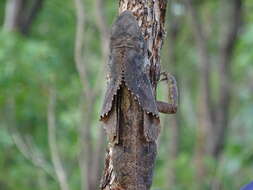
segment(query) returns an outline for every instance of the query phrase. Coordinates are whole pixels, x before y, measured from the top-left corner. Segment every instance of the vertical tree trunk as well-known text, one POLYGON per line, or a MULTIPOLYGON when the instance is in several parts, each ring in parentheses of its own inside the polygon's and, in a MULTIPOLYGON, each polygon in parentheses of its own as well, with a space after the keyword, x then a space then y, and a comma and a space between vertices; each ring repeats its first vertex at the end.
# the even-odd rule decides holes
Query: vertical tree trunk
POLYGON ((22 8, 23 2, 23 0, 7 0, 6 3, 5 12, 4 25, 4 29, 8 30, 9 31, 13 31, 18 29, 19 16, 22 8))
POLYGON ((44 0, 36 0, 32 1, 32 4, 30 5, 27 0, 6 0, 5 16, 4 21, 4 28, 8 31, 15 31, 19 32, 24 35, 28 35, 29 33, 30 28, 38 13, 42 7, 44 0))
MULTIPOLYGON (((120 134, 121 140, 120 144, 116 145, 109 144, 106 156, 104 172, 101 183, 101 190, 149 190, 152 183, 152 170, 154 169, 154 165, 156 154, 156 141, 148 142, 144 140, 143 132, 144 118, 144 114, 142 109, 131 93, 124 84, 118 94, 120 100, 117 101, 121 113, 120 118, 120 134), (133 168, 130 171, 129 168, 133 168)), ((147 50, 146 55, 150 62, 150 69, 149 73, 154 92, 156 92, 156 88, 160 75, 160 49, 161 49, 164 36, 164 29, 165 15, 167 2, 164 0, 159 0, 155 1, 151 0, 119 0, 119 14, 126 10, 130 10, 136 18, 143 35, 147 43, 147 50)))

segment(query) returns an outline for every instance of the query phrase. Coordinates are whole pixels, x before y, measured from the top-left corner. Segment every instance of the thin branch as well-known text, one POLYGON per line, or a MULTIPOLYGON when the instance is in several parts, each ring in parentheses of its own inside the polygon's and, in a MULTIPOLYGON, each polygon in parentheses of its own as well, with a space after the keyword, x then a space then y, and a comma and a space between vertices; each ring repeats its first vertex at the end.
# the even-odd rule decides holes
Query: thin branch
MULTIPOLYGON (((169 149, 168 154, 169 159, 171 160, 168 164, 168 189, 176 184, 177 184, 177 174, 176 176, 177 170, 175 166, 174 166, 179 154, 180 150, 180 140, 181 136, 180 129, 181 114, 182 113, 178 112, 169 120, 171 122, 169 126, 170 131, 169 132, 171 140, 170 141, 168 145, 169 149)), ((175 74, 177 79, 179 73, 178 70, 177 65, 178 61, 177 56, 176 49, 179 38, 179 35, 181 30, 181 26, 183 25, 181 17, 179 16, 174 15, 171 9, 172 8, 170 8, 167 13, 167 17, 170 21, 168 27, 168 35, 167 37, 169 46, 168 47, 168 64, 166 65, 174 66, 173 74, 175 74)), ((171 1, 170 0, 170 5, 167 7, 171 7, 172 3, 176 3, 171 1)), ((168 120, 166 120, 166 125, 163 126, 168 126, 168 120)))
POLYGON ((48 121, 48 139, 51 155, 51 157, 53 164, 59 183, 61 190, 68 190, 70 189, 68 183, 67 184, 67 179, 68 179, 59 155, 59 151, 57 146, 56 133, 56 128, 55 109, 56 95, 54 89, 50 89, 50 91, 48 107, 47 117, 48 121))
MULTIPOLYGON (((212 104, 210 94, 211 94, 210 83, 210 61, 208 53, 208 49, 207 38, 205 35, 206 33, 202 24, 199 18, 201 17, 198 14, 198 10, 197 10, 193 0, 185 0, 185 2, 189 10, 191 17, 193 33, 196 40, 200 60, 201 76, 201 81, 203 92, 202 91, 204 98, 205 103, 208 108, 212 108, 212 104)), ((208 115, 212 117, 209 122, 211 123, 213 118, 211 111, 209 111, 213 109, 208 109, 206 110, 208 114, 208 115)))
POLYGON ((16 122, 15 111, 15 102, 13 97, 9 97, 7 101, 6 113, 8 113, 6 116, 7 123, 8 127, 7 128, 11 137, 13 142, 20 153, 29 161, 36 167, 42 169, 45 173, 51 177, 56 180, 55 176, 53 173, 52 169, 43 156, 38 150, 32 146, 32 142, 31 141, 27 142, 26 143, 24 139, 18 131, 16 127, 17 126, 16 122))
POLYGON ((102 169, 101 164, 101 159, 103 158, 105 149, 105 140, 106 135, 104 131, 100 125, 99 134, 99 138, 97 144, 96 150, 94 151, 93 156, 94 159, 92 164, 92 168, 94 172, 93 173, 93 179, 95 185, 96 183, 98 188, 101 173, 102 169))
MULTIPOLYGON (((94 89, 90 86, 87 75, 87 65, 83 64, 84 34, 84 26, 85 22, 84 7, 82 0, 74 0, 76 9, 76 17, 77 21, 76 28, 75 51, 75 60, 77 71, 78 69, 79 76, 83 84, 83 92, 85 98, 81 97, 81 109, 82 117, 80 125, 80 141, 82 150, 81 150, 79 158, 79 162, 81 173, 82 181, 81 183, 82 189, 91 190, 93 185, 92 176, 93 176, 92 165, 93 160, 92 159, 93 151, 93 147, 91 137, 91 128, 93 108, 93 103, 96 98, 100 88, 96 88, 96 94, 94 89)), ((99 77, 103 75, 99 73, 99 77)), ((96 82, 101 86, 100 82, 96 82)), ((97 86, 99 85, 94 85, 97 86)))
POLYGON ((85 65, 84 63, 83 65, 84 56, 83 58, 84 34, 84 26, 85 22, 84 7, 82 0, 73 0, 75 1, 76 13, 77 24, 76 25, 76 33, 75 44, 74 55, 76 67, 77 70, 81 81, 83 86, 83 90, 86 97, 90 97, 92 96, 89 89, 90 89, 88 80, 87 75, 87 69, 85 65))
POLYGON ((51 177, 56 180, 55 175, 52 174, 52 169, 42 156, 38 154, 38 152, 34 150, 33 151, 29 148, 27 148, 32 146, 30 145, 26 144, 20 134, 16 131, 15 133, 13 129, 12 132, 10 132, 11 137, 13 141, 20 153, 36 167, 37 167, 43 170, 45 173, 51 177))
POLYGON ((102 59, 104 64, 101 64, 101 66, 99 68, 97 76, 93 90, 93 97, 94 97, 98 96, 101 92, 101 85, 102 77, 104 77, 103 73, 105 73, 105 64, 108 60, 109 48, 109 28, 106 19, 105 14, 105 10, 104 6, 105 0, 95 0, 95 9, 96 19, 96 23, 98 27, 100 35, 100 41, 101 41, 100 45, 102 52, 102 59))
POLYGON ((218 108, 216 113, 217 123, 217 129, 215 137, 217 138, 213 152, 213 153, 217 158, 224 146, 224 139, 226 134, 226 130, 228 126, 229 112, 229 108, 231 93, 230 85, 231 83, 231 61, 233 52, 241 25, 242 21, 242 0, 232 0, 232 2, 224 1, 230 4, 228 15, 230 15, 224 19, 224 23, 227 23, 226 27, 223 32, 221 36, 222 37, 220 49, 220 59, 219 72, 220 80, 219 93, 218 108))
POLYGON ((104 57, 108 55, 109 39, 109 32, 108 23, 107 25, 104 9, 104 0, 95 0, 95 5, 96 5, 95 9, 96 17, 96 22, 100 32, 101 38, 101 46, 103 54, 103 58, 104 57))
POLYGON ((81 151, 79 157, 79 163, 81 171, 82 179, 86 179, 87 180, 82 180, 82 190, 92 190, 92 185, 93 181, 92 180, 93 172, 92 167, 94 150, 93 147, 91 133, 92 115, 94 112, 94 106, 92 106, 92 102, 91 100, 95 97, 90 97, 89 100, 85 99, 81 97, 80 100, 80 108, 82 115, 80 123, 80 134, 79 139, 81 146, 81 151))

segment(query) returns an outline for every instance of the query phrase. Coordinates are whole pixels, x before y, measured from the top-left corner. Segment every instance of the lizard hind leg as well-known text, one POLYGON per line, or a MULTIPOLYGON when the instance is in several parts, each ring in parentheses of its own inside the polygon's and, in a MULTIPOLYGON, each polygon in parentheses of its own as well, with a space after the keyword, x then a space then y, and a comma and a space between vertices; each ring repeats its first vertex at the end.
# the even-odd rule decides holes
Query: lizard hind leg
POLYGON ((119 144, 120 142, 120 114, 121 116, 120 109, 120 103, 121 99, 120 94, 120 90, 119 88, 117 95, 116 94, 112 103, 112 107, 108 115, 101 120, 103 122, 103 126, 107 134, 108 139, 110 143, 115 144, 119 144))

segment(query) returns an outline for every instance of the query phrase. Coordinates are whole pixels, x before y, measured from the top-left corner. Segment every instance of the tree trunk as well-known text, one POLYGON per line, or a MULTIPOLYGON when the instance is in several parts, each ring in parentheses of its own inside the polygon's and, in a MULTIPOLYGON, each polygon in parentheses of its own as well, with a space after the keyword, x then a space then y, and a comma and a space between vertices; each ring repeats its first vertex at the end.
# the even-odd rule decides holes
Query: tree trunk
POLYGON ((32 5, 29 5, 28 1, 26 0, 7 0, 6 3, 5 13, 4 24, 4 28, 8 31, 15 31, 19 32, 24 35, 28 35, 29 33, 30 28, 38 13, 42 7, 44 0, 36 0, 32 1, 32 5))
MULTIPOLYGON (((121 139, 120 144, 113 145, 109 143, 109 144, 106 156, 104 172, 101 183, 101 190, 149 190, 152 183, 152 176, 156 154, 156 141, 149 142, 145 141, 143 136, 144 116, 144 112, 139 104, 123 82, 123 84, 118 93, 119 97, 117 103, 120 110, 120 137, 121 139)), ((151 0, 143 0, 139 1, 135 0, 120 0, 119 5, 119 14, 126 10, 130 10, 136 18, 143 35, 147 43, 147 49, 146 56, 150 61, 150 69, 148 72, 153 87, 153 91, 156 92, 156 88, 160 75, 160 49, 161 49, 164 36, 164 29, 165 15, 167 2, 163 0, 159 0, 155 1, 151 0)))
POLYGON ((6 3, 5 12, 4 25, 4 29, 8 30, 9 31, 13 31, 18 29, 19 15, 20 15, 23 3, 23 0, 7 0, 6 3))

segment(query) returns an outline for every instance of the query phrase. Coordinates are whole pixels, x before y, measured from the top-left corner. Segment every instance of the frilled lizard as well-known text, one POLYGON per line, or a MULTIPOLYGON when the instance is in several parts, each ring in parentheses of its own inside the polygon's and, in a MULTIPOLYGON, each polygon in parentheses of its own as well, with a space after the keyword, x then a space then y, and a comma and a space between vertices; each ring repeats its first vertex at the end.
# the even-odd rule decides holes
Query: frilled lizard
POLYGON ((125 11, 117 19, 112 28, 110 43, 109 69, 108 80, 108 85, 100 118, 103 123, 105 129, 109 140, 109 146, 104 174, 101 184, 101 189, 116 190, 148 190, 152 183, 153 167, 156 155, 156 141, 160 131, 159 122, 159 112, 166 113, 175 113, 177 110, 177 101, 178 93, 175 78, 169 74, 161 73, 164 77, 162 80, 168 81, 169 103, 156 101, 154 93, 147 72, 150 65, 146 55, 147 51, 146 44, 136 20, 131 11, 125 11), (132 108, 137 106, 140 112, 133 114, 132 118, 140 118, 141 123, 136 124, 129 119, 124 112, 122 107, 128 104, 127 112, 130 113, 132 108), (136 102, 131 104, 131 98, 136 102))

